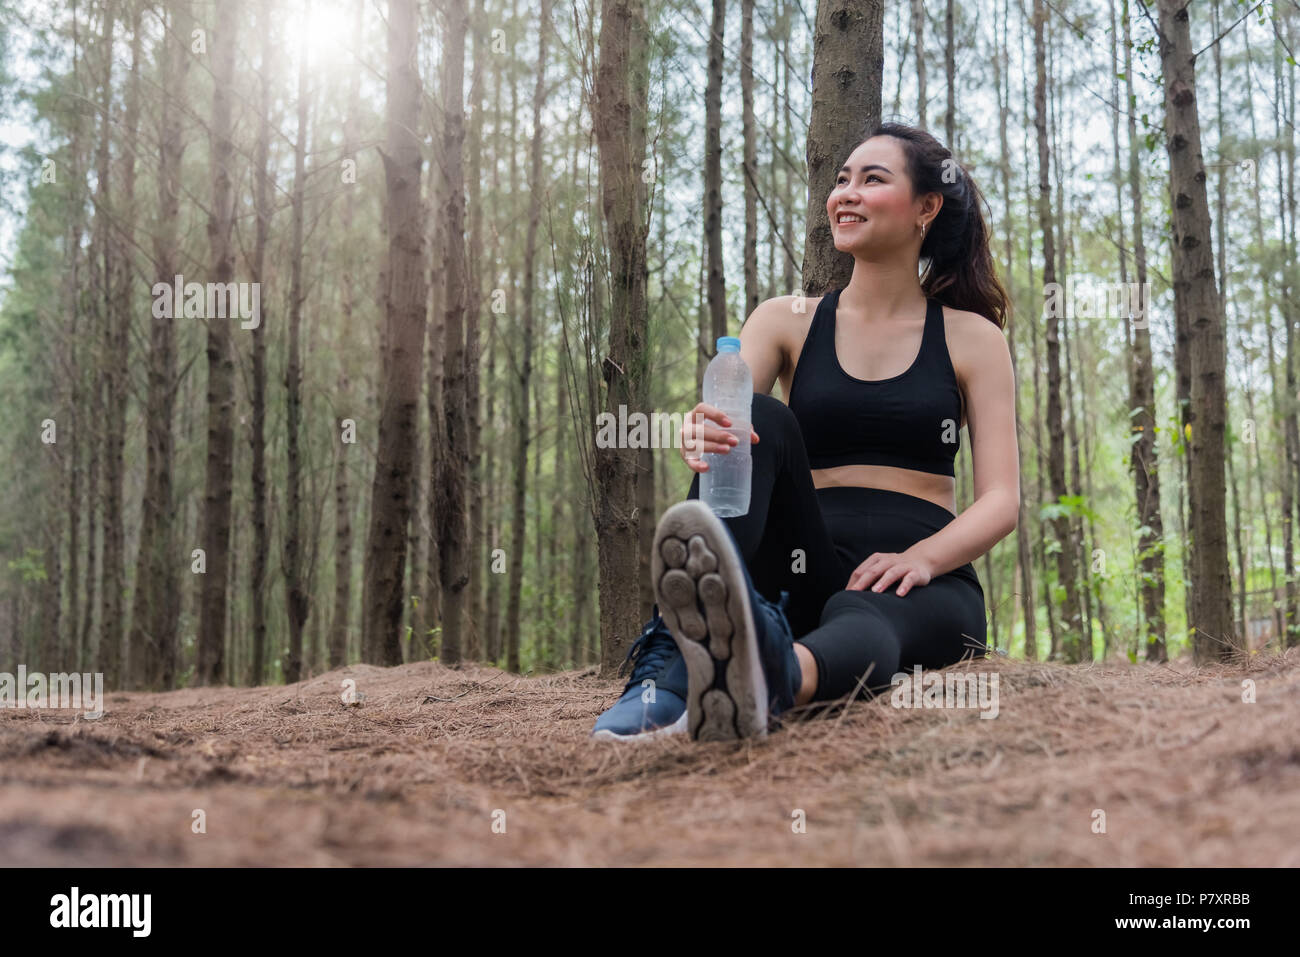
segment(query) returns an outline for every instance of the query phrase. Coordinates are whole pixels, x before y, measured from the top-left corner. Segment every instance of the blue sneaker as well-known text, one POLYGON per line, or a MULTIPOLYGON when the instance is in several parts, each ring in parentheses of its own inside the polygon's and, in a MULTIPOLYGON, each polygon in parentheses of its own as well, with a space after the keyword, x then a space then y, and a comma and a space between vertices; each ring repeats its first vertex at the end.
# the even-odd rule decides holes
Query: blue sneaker
POLYGON ((654 614, 630 649, 626 661, 633 661, 633 669, 622 696, 598 718, 592 733, 592 738, 612 740, 642 739, 664 734, 679 733, 686 730, 687 671, 684 660, 656 604, 654 614))
POLYGON ((767 735, 770 720, 792 707, 801 681, 801 669, 794 651, 792 633, 784 611, 790 595, 783 590, 779 604, 767 600, 754 587, 729 528, 705 504, 694 498, 669 507, 658 524, 652 554, 652 574, 659 606, 685 661, 688 675, 687 710, 689 732, 694 740, 724 740, 767 735))

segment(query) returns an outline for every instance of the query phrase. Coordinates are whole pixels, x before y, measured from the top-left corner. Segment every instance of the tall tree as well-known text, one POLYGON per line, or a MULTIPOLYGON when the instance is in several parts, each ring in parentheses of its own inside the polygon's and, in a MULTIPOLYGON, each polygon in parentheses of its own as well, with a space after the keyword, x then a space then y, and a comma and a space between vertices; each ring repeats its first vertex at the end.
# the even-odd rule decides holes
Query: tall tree
MULTIPOLYGON (((335 595, 328 642, 328 664, 332 670, 347 663, 348 631, 352 591, 352 524, 348 474, 351 442, 343 442, 341 434, 335 445, 336 453, 334 467, 335 529, 335 595)), ((350 236, 356 210, 356 127, 359 108, 360 58, 349 73, 346 113, 343 123, 342 158, 352 166, 343 203, 342 219, 343 233, 350 236)), ((345 331, 353 328, 355 290, 351 257, 346 257, 341 276, 341 304, 345 331)), ((365 0, 352 0, 353 36, 356 43, 360 44, 365 0)), ((341 400, 350 397, 351 389, 347 362, 340 362, 338 393, 341 400)), ((335 422, 334 427, 342 429, 342 422, 335 422)))
MULTIPOLYGON (((1049 433, 1049 459, 1051 490, 1058 510, 1052 522, 1060 547, 1057 556, 1059 581, 1065 592, 1062 647, 1069 661, 1080 661, 1081 617, 1075 569, 1075 549, 1071 540, 1069 519, 1059 504, 1067 494, 1065 467, 1063 416, 1061 398, 1060 311, 1049 301, 1046 311, 1048 376, 1047 422, 1049 433)), ((1046 47, 1044 36, 1046 13, 1044 0, 1035 0, 1033 19, 1036 74, 1034 94, 1035 124, 1037 135, 1039 176, 1037 208, 1043 247, 1043 287, 1048 290, 1056 283, 1056 250, 1051 210, 1050 159, 1046 117, 1046 47)))
POLYGON ((381 154, 385 170, 388 255, 384 301, 386 319, 381 408, 365 566, 363 608, 363 660, 394 666, 402 661, 401 634, 407 529, 412 508, 413 442, 417 419, 425 325, 425 297, 423 263, 423 211, 420 193, 422 159, 418 123, 422 90, 417 61, 419 22, 415 0, 389 0, 387 21, 386 138, 381 154))
MULTIPOLYGON (((601 361, 600 373, 606 384, 604 409, 617 417, 620 404, 629 409, 645 408, 648 391, 648 336, 646 235, 647 184, 643 175, 648 101, 648 30, 642 0, 603 0, 593 116, 600 166, 601 212, 607 234, 609 265, 608 351, 601 361)), ((603 669, 609 674, 619 666, 640 622, 638 577, 640 541, 637 508, 637 449, 605 448, 595 452, 595 473, 598 485, 596 524, 600 573, 601 657, 603 669)))
MULTIPOLYGON (((175 437, 173 423, 178 378, 175 318, 153 317, 151 326, 146 413, 146 474, 129 646, 144 648, 145 682, 150 687, 173 688, 177 675, 179 650, 177 640, 182 555, 178 551, 173 483, 175 437)), ((190 60, 188 49, 192 24, 190 0, 168 0, 159 68, 161 100, 156 138, 159 153, 157 173, 158 207, 152 230, 153 261, 160 283, 171 283, 181 260, 178 251, 181 164, 186 147, 181 119, 187 111, 185 89, 190 60)))
MULTIPOLYGON (((303 567, 304 546, 302 521, 303 499, 300 425, 302 416, 302 385, 301 332, 303 299, 304 215, 309 103, 307 73, 308 60, 307 31, 301 29, 296 96, 297 120, 294 147, 294 177, 291 198, 290 294, 288 336, 288 356, 285 374, 286 393, 287 499, 286 525, 283 536, 283 555, 286 609, 289 629, 289 645, 285 665, 285 683, 294 683, 300 679, 303 656, 303 633, 309 612, 309 595, 303 567)), ((304 19, 311 17, 311 2, 307 0, 304 19)))
POLYGON ((122 129, 122 140, 116 173, 117 193, 113 206, 117 248, 114 255, 105 374, 105 444, 103 570, 101 594, 102 640, 110 650, 109 659, 117 664, 117 675, 106 674, 106 680, 124 679, 130 685, 140 684, 140 648, 126 655, 125 667, 121 667, 125 629, 125 533, 123 515, 126 422, 130 361, 129 334, 134 276, 136 152, 140 113, 141 26, 142 12, 138 1, 126 4, 131 34, 131 63, 126 89, 122 129))
MULTIPOLYGON (((252 377, 251 388, 252 421, 250 430, 253 552, 249 573, 252 649, 249 684, 260 685, 265 679, 267 629, 266 608, 266 584, 270 547, 266 458, 266 386, 267 330, 266 303, 261 301, 261 322, 252 331, 252 377)), ((259 90, 259 121, 254 160, 254 198, 256 219, 253 256, 250 264, 251 280, 260 284, 264 279, 266 253, 272 214, 273 175, 270 156, 273 68, 278 58, 274 52, 270 0, 261 0, 258 13, 258 27, 261 39, 259 90)))
POLYGON ((740 61, 742 96, 743 160, 743 176, 745 223, 743 254, 745 282, 744 316, 748 316, 758 307, 759 299, 757 249, 758 233, 757 209, 758 197, 758 164, 756 120, 754 106, 753 34, 754 0, 742 0, 742 27, 740 61))
MULTIPOLYGON (((206 572, 202 579, 196 675, 199 684, 215 684, 223 681, 227 615, 227 585, 230 557, 235 398, 231 327, 234 317, 207 315, 208 412, 207 449, 202 541, 206 554, 206 572)), ((212 282, 227 286, 234 276, 234 249, 231 239, 235 200, 233 168, 235 155, 231 104, 238 22, 242 0, 230 0, 214 9, 219 19, 207 42, 213 50, 213 103, 210 136, 211 203, 207 229, 210 249, 212 282)))
MULTIPOLYGON (((98 106, 100 130, 96 152, 96 186, 93 194, 94 214, 90 254, 93 300, 91 316, 96 341, 111 341, 115 307, 112 287, 115 271, 115 245, 110 207, 112 183, 110 156, 113 110, 113 53, 116 7, 103 8, 98 49, 101 65, 98 106)), ((87 652, 91 648, 96 604, 96 502, 102 517, 106 497, 99 485, 102 454, 107 451, 107 438, 99 428, 85 428, 82 434, 88 447, 89 460, 86 493, 87 530, 85 580, 85 601, 81 641, 87 652)), ((87 426, 96 420, 105 400, 106 379, 117 372, 112 368, 112 356, 97 350, 86 364, 89 381, 87 426)), ((104 672, 111 686, 117 684, 120 661, 120 647, 100 636, 97 653, 97 670, 104 672)), ((111 517, 103 517, 105 529, 112 521, 111 517)))
POLYGON ((918 94, 917 95, 917 123, 922 129, 927 126, 926 60, 924 38, 925 15, 924 8, 924 0, 911 0, 911 7, 913 42, 915 52, 918 94))
MULTIPOLYGON (((1140 321, 1133 322, 1132 374, 1130 391, 1131 427, 1138 435, 1132 445, 1131 460, 1139 524, 1140 585, 1143 609, 1145 654, 1149 661, 1166 661, 1165 618, 1164 537, 1156 439, 1156 400, 1149 311, 1144 308, 1140 321)), ((1133 214, 1133 251, 1138 293, 1145 308, 1148 277, 1144 235, 1140 149, 1136 128, 1136 98, 1133 85, 1132 43, 1128 0, 1123 0, 1122 10, 1124 65, 1128 134, 1128 185, 1133 214)))
POLYGON ((884 50, 883 41, 883 0, 861 2, 826 0, 817 4, 812 74, 812 100, 806 146, 808 193, 802 284, 803 293, 818 297, 830 289, 846 287, 852 273, 853 257, 836 249, 824 205, 833 186, 839 169, 853 149, 868 136, 881 119, 884 50))
POLYGON ((512 414, 516 443, 515 449, 511 527, 513 531, 510 554, 510 588, 506 624, 507 670, 520 671, 520 616, 526 522, 525 517, 526 468, 532 432, 529 395, 532 381, 535 299, 535 259, 542 200, 547 191, 544 185, 542 160, 544 139, 542 117, 546 94, 545 71, 551 8, 550 0, 541 0, 538 29, 538 61, 533 101, 533 133, 531 139, 530 170, 528 186, 529 204, 524 250, 523 283, 522 355, 511 395, 517 399, 512 414))
POLYGON ((488 261, 485 251, 482 169, 484 154, 483 134, 486 79, 490 72, 485 25, 487 17, 484 0, 479 1, 471 16, 473 71, 469 95, 470 115, 467 149, 469 167, 467 176, 469 225, 468 282, 466 318, 466 343, 468 375, 469 454, 470 534, 469 627, 465 653, 471 660, 482 660, 485 648, 486 592, 483 586, 483 575, 487 553, 485 549, 484 514, 487 491, 484 474, 482 393, 481 378, 481 336, 480 323, 484 304, 482 263, 488 261))
POLYGON ((706 290, 710 317, 710 337, 705 344, 711 357, 715 349, 716 338, 728 334, 721 220, 722 214, 722 153, 721 136, 722 114, 723 48, 725 29, 726 0, 713 0, 712 21, 708 44, 708 58, 705 103, 704 178, 705 208, 705 236, 708 277, 706 290))
POLYGON ((1195 88, 1195 64, 1187 5, 1176 0, 1158 0, 1159 39, 1165 91, 1166 144, 1170 162, 1173 279, 1176 307, 1189 318, 1191 381, 1191 443, 1190 486, 1196 505, 1189 515, 1193 581, 1190 628, 1196 629, 1193 644, 1196 660, 1225 659, 1239 644, 1232 622, 1230 577, 1227 552, 1225 467, 1226 415, 1226 359, 1223 321, 1215 284, 1208 203, 1195 88))
POLYGON ((945 130, 945 145, 955 153, 957 148, 956 141, 956 100, 954 14, 954 0, 946 0, 945 11, 945 69, 946 91, 945 130))
POLYGON ((443 100, 442 176, 440 182, 445 271, 443 311, 444 333, 442 420, 432 431, 431 445, 436 449, 432 466, 438 476, 432 508, 435 515, 442 608, 442 637, 438 655, 443 664, 457 665, 463 656, 467 598, 469 546, 468 512, 469 450, 467 395, 468 378, 466 340, 468 285, 468 266, 464 230, 466 208, 464 174, 465 117, 464 102, 464 50, 467 27, 466 0, 450 0, 444 9, 445 35, 441 93, 443 100))

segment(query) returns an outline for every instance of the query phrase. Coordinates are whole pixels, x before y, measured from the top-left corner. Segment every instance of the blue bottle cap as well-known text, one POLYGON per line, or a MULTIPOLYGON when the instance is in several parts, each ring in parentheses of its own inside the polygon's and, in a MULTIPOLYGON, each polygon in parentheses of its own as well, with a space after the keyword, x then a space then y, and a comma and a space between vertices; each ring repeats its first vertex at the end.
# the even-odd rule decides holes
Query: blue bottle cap
POLYGON ((741 345, 739 337, 725 336, 717 338, 716 343, 717 351, 722 352, 739 352, 741 345))

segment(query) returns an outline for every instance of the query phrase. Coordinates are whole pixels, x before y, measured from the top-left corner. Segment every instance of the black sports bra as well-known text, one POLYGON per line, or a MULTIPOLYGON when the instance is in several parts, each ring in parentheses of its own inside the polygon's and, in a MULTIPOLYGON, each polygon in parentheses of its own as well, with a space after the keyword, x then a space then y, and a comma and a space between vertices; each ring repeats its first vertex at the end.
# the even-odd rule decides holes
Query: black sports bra
POLYGON ((911 366, 899 375, 883 380, 861 380, 852 376, 841 367, 835 349, 835 319, 840 290, 836 289, 821 297, 795 368, 787 403, 800 425, 811 469, 857 464, 892 466, 954 477, 954 462, 959 446, 963 399, 946 344, 942 304, 929 297, 920 351, 911 366))

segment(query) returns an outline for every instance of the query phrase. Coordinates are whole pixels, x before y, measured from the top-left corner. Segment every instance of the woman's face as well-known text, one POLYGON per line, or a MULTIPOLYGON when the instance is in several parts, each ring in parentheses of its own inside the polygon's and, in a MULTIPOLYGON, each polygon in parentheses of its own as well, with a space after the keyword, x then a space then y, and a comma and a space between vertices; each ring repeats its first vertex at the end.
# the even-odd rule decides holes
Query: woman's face
POLYGON ((874 251, 893 252, 914 242, 919 246, 921 237, 918 224, 931 218, 927 212, 924 216, 922 197, 913 198, 911 181, 907 174, 905 157, 901 143, 891 136, 876 136, 858 145, 845 162, 828 197, 827 208, 835 247, 841 251, 866 255, 874 251))

